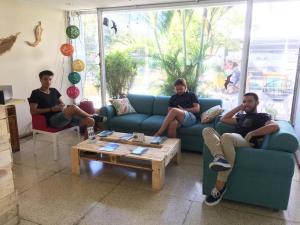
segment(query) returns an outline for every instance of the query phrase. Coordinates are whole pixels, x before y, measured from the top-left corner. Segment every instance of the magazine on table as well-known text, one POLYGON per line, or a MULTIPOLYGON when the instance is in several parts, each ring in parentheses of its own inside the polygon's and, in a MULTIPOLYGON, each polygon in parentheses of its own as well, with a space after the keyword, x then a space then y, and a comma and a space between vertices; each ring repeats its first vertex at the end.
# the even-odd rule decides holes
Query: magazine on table
POLYGON ((109 151, 110 152, 116 150, 120 145, 116 143, 110 142, 111 143, 107 143, 106 145, 99 147, 99 150, 105 151, 109 151))
POLYGON ((128 134, 124 134, 123 137, 122 135, 120 139, 122 140, 126 140, 127 141, 133 138, 133 134, 131 133, 126 133, 128 134))
POLYGON ((162 136, 153 136, 150 141, 151 144, 162 144, 167 138, 168 137, 162 136))
POLYGON ((139 146, 139 147, 134 148, 131 152, 133 154, 137 155, 141 155, 148 150, 148 148, 139 146))
POLYGON ((98 136, 102 137, 106 137, 114 133, 112 132, 114 131, 107 130, 105 130, 97 134, 98 136))

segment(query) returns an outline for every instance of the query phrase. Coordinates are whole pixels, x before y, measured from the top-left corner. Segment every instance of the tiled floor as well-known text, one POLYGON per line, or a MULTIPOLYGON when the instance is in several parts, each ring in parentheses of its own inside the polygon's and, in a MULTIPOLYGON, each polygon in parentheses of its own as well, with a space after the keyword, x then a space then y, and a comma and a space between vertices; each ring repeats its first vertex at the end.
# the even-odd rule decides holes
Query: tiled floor
POLYGON ((276 225, 291 225, 300 224, 300 172, 295 170, 288 211, 275 212, 269 209, 226 201, 221 202, 218 206, 208 207, 203 202, 201 178, 202 174, 202 158, 200 154, 184 153, 180 166, 172 165, 167 168, 165 186, 159 193, 151 192, 151 173, 106 165, 98 162, 83 163, 81 170, 82 174, 79 178, 71 175, 69 154, 70 148, 77 140, 75 134, 70 133, 61 137, 60 150, 60 157, 57 162, 53 161, 51 142, 47 141, 44 136, 39 136, 38 149, 38 156, 33 155, 31 138, 23 139, 21 143, 21 151, 14 154, 14 169, 15 182, 19 195, 19 204, 21 220, 21 225, 98 225, 102 224, 109 225, 119 225, 123 224, 138 225, 180 224, 231 225, 246 225, 250 224, 257 225, 263 224, 276 225))

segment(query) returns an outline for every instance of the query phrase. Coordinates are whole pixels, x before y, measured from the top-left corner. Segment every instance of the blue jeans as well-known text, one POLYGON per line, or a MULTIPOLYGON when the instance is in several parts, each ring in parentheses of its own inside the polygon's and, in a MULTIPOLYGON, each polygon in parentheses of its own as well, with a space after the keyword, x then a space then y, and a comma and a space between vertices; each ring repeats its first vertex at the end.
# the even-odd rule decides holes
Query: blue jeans
POLYGON ((194 125, 196 123, 197 119, 193 113, 186 111, 184 111, 185 115, 183 122, 180 124, 184 127, 188 127, 194 125))
POLYGON ((62 128, 68 125, 77 126, 80 124, 80 120, 83 118, 81 117, 76 116, 71 118, 67 118, 63 113, 64 112, 59 112, 50 117, 49 122, 49 126, 51 127, 58 128, 62 128))

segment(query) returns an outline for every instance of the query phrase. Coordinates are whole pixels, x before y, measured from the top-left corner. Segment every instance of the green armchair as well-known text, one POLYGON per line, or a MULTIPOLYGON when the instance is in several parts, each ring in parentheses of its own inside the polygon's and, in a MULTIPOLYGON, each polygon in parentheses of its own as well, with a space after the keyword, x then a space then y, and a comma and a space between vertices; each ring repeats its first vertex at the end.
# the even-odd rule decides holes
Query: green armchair
MULTIPOLYGON (((287 121, 277 121, 280 127, 279 131, 271 135, 265 135, 261 149, 249 148, 239 148, 236 152, 235 164, 231 174, 227 183, 227 191, 223 198, 230 200, 262 206, 278 210, 283 210, 287 209, 290 194, 291 184, 295 166, 294 157, 293 153, 298 149, 299 144, 293 127, 287 121)), ((213 158, 208 150, 206 145, 203 146, 203 194, 208 195, 214 186, 216 178, 216 172, 211 171, 208 167, 213 158)), ((234 127, 218 122, 216 129, 220 134, 234 132, 234 127)))

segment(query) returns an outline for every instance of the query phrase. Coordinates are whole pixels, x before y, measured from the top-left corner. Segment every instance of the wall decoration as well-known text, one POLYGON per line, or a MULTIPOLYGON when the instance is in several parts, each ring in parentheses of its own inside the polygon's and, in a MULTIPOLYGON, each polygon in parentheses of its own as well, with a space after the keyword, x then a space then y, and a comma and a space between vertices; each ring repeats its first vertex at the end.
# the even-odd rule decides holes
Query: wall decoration
POLYGON ((41 40, 43 29, 41 25, 41 21, 39 21, 37 26, 34 29, 35 41, 33 42, 26 41, 27 44, 32 47, 36 47, 41 41, 41 40))
POLYGON ((74 61, 73 61, 72 65, 73 71, 80 72, 84 70, 85 66, 84 62, 82 60, 78 59, 74 61))
POLYGON ((70 44, 62 44, 60 48, 61 53, 65 56, 71 56, 73 54, 74 50, 73 46, 70 44))
POLYGON ((103 25, 109 27, 109 28, 114 30, 116 35, 117 32, 118 30, 116 23, 112 20, 109 19, 105 17, 103 19, 103 25), (111 26, 110 24, 111 22, 111 26))
POLYGON ((1 55, 10 50, 14 44, 17 38, 20 33, 19 31, 17 34, 9 36, 9 37, 4 38, 0 39, 0 55, 1 55))
POLYGON ((66 32, 67 36, 72 39, 76 39, 80 34, 80 31, 78 27, 74 25, 71 25, 67 27, 66 32))
POLYGON ((71 72, 68 76, 69 81, 73 84, 76 84, 80 82, 81 78, 80 74, 76 72, 71 72))
POLYGON ((75 86, 70 86, 67 90, 67 94, 70 98, 74 99, 78 97, 80 93, 79 89, 75 86))

